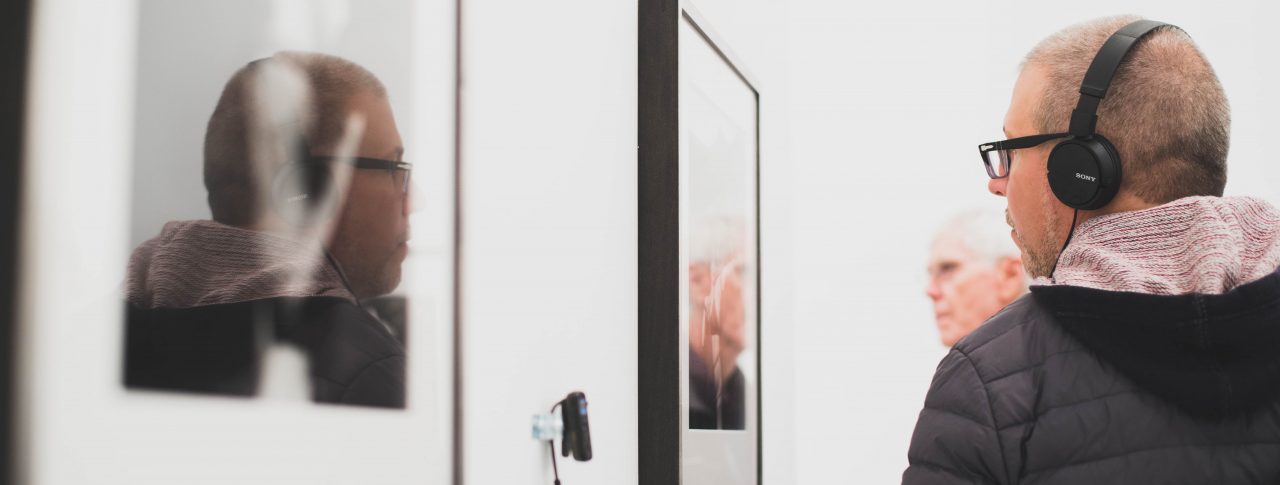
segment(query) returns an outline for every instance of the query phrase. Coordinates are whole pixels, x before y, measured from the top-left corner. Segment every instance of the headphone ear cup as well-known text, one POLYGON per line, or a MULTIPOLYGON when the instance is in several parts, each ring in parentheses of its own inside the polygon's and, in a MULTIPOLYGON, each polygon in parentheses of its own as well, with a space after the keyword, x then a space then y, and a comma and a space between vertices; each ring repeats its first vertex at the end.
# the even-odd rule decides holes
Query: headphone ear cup
POLYGON ((1114 148, 1105 138, 1096 135, 1088 138, 1071 138, 1056 145, 1049 155, 1047 176, 1051 190, 1063 204, 1076 209, 1092 210, 1103 207, 1111 201, 1118 190, 1120 181, 1119 160, 1114 148))
POLYGON ((1100 172, 1099 181, 1099 190, 1097 198, 1091 206, 1086 208, 1092 210, 1104 207, 1112 201, 1117 194, 1122 181, 1122 164, 1118 151, 1110 141, 1102 136, 1096 134, 1091 138, 1104 149, 1108 156, 1099 158, 1099 168, 1100 172))
POLYGON ((309 225, 322 218, 333 204, 331 167, 327 163, 290 162, 276 174, 272 189, 273 206, 277 214, 290 224, 300 227, 309 225))

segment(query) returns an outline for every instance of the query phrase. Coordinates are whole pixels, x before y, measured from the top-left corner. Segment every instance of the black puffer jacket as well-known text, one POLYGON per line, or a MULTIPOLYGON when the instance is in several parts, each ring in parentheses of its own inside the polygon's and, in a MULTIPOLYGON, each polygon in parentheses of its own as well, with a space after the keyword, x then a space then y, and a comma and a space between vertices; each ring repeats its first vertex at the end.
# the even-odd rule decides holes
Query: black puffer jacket
POLYGON ((1280 484, 1280 272, 1222 294, 1165 296, 1112 292, 1069 286, 1033 287, 1032 293, 1013 303, 957 345, 939 365, 912 438, 903 484, 964 483, 1003 484, 1280 484))

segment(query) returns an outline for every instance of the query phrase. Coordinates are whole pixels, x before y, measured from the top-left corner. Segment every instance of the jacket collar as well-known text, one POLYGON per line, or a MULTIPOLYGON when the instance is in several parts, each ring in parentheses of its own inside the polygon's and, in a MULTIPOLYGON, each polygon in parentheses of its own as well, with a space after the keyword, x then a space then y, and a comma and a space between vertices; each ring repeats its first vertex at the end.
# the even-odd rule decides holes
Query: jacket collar
POLYGON ((1280 271, 1220 294, 1157 295, 1060 285, 1032 287, 1032 294, 1036 301, 1052 314, 1055 321, 1091 351, 1142 387, 1196 416, 1223 417, 1253 410, 1275 399, 1280 389, 1280 271))

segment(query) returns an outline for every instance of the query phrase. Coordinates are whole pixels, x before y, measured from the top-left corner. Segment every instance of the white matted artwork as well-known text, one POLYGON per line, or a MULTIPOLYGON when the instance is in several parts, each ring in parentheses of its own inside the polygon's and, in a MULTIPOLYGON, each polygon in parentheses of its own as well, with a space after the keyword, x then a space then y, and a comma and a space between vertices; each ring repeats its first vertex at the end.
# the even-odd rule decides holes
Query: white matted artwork
MULTIPOLYGON (((25 180, 18 366, 18 439, 23 445, 18 481, 25 483, 448 483, 453 480, 454 368, 456 4, 453 0, 230 0, 126 0, 122 1, 48 0, 33 15, 32 54, 25 180), (254 148, 238 160, 265 156, 259 149, 274 145, 291 160, 334 166, 335 209, 319 217, 335 221, 353 215, 356 184, 395 203, 383 204, 396 229, 360 242, 372 264, 338 253, 327 236, 342 231, 326 226, 311 260, 289 250, 285 229, 320 225, 230 217, 215 222, 208 159, 238 159, 210 121, 237 73, 284 64, 252 62, 283 51, 318 53, 359 64, 379 80, 384 96, 342 98, 344 119, 328 148, 320 135, 273 114, 238 124, 254 148), (338 392, 315 371, 362 350, 342 347, 346 340, 318 341, 336 354, 313 350, 314 340, 282 338, 290 330, 255 324, 222 336, 227 346, 198 349, 227 366, 201 367, 180 352, 133 353, 139 348, 182 350, 170 344, 207 343, 208 333, 161 332, 136 340, 126 302, 153 302, 146 309, 173 316, 202 305, 234 305, 267 297, 306 298, 301 286, 349 302, 345 311, 375 325, 360 329, 399 359, 378 387, 338 392), (326 273, 329 279, 234 283, 201 294, 191 288, 233 274, 213 259, 159 245, 148 257, 177 261, 162 272, 131 271, 130 259, 158 235, 162 241, 199 240, 220 250, 269 247, 279 259, 254 268, 273 268, 285 260, 326 273), (224 295, 240 285, 261 291, 251 300, 191 295, 224 295), (307 143, 261 143, 292 129, 307 143), (146 370, 138 382, 127 370, 136 363, 146 370), (172 372, 192 363, 195 373, 172 372), (234 234, 270 233, 241 240, 234 234), (367 391, 368 400, 345 398, 367 391), (366 279, 356 267, 372 268, 366 279)), ((321 98, 326 90, 293 63, 273 84, 265 73, 242 85, 255 101, 228 102, 249 112, 270 114, 304 91, 321 98)), ((274 191, 288 169, 259 172, 256 189, 274 191)), ((229 197, 218 203, 223 209, 251 199, 259 211, 267 199, 229 197)), ((316 199, 284 192, 283 202, 316 199)), ((190 327, 217 333, 229 326, 190 327)), ((326 92, 345 92, 340 81, 326 92)))
POLYGON ((681 483, 756 484, 759 479, 759 360, 758 135, 758 91, 698 13, 686 4, 679 23, 680 215, 682 294, 688 295, 688 304, 682 308, 681 359, 683 424, 681 483))

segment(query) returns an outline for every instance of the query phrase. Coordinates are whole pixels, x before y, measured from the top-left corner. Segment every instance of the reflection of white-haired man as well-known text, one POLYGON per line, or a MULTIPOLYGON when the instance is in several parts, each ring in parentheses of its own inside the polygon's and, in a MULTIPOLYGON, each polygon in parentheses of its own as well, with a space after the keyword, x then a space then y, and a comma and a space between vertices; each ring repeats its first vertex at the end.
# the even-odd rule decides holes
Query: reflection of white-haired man
POLYGON ((690 429, 745 429, 745 378, 737 363, 738 356, 745 350, 744 274, 746 266, 744 251, 746 233, 743 224, 728 218, 709 218, 694 225, 690 237, 689 296, 689 371, 690 429))
POLYGON ((957 215, 944 224, 932 241, 927 268, 929 278, 925 293, 932 300, 934 313, 942 344, 949 347, 970 333, 995 313, 1013 301, 1027 290, 1027 280, 1022 265, 1019 250, 1010 237, 1002 212, 974 210, 957 215))

